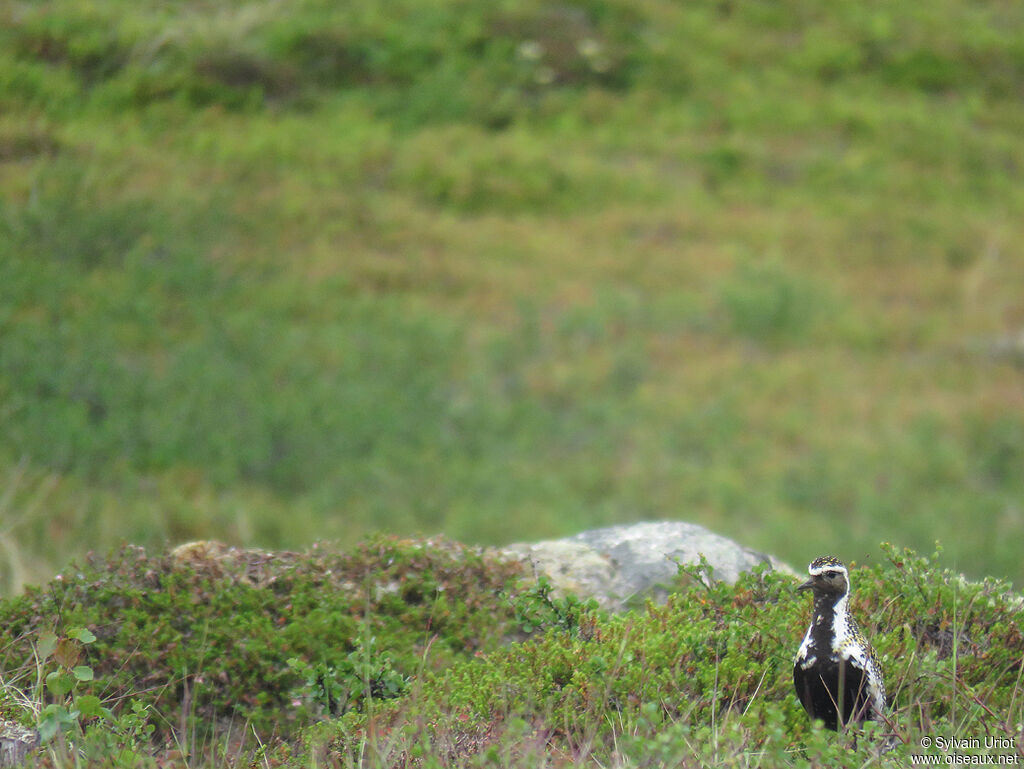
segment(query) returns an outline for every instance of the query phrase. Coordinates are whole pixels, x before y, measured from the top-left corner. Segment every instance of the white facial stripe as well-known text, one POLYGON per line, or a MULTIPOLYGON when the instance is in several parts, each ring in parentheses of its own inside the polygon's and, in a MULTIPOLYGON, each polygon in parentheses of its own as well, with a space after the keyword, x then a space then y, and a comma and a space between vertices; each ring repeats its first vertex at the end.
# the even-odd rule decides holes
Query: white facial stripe
POLYGON ((816 567, 808 566, 808 572, 810 576, 818 576, 826 572, 833 571, 841 572, 848 577, 848 571, 844 566, 826 565, 814 568, 816 567))

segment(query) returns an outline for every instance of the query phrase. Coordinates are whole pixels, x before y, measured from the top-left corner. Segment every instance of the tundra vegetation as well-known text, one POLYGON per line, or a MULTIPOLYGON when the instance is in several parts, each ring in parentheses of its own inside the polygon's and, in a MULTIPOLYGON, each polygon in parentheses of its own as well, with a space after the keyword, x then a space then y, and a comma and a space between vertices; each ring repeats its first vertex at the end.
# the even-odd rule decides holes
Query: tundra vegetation
POLYGON ((668 605, 609 619, 470 555, 367 537, 442 532, 460 542, 502 544, 637 519, 686 518, 797 564, 825 551, 859 562, 856 610, 884 658, 901 738, 1020 734, 1020 630, 1002 581, 1024 578, 1024 412, 1022 408, 1024 244, 1024 5, 1002 0, 732 2, 728 0, 442 0, 159 2, 155 0, 14 0, 0 7, 0 559, 5 717, 42 724, 49 741, 43 763, 144 765, 546 763, 797 765, 868 764, 870 738, 851 750, 800 718, 782 675, 805 614, 777 576, 755 575, 735 588, 690 586, 668 605), (270 567, 183 565, 162 554, 167 543, 210 538, 303 553, 270 567), (925 552, 943 540, 942 563, 876 549, 881 538, 925 552))
POLYGON ((807 718, 792 689, 792 659, 809 617, 809 604, 792 577, 765 571, 745 574, 734 586, 710 581, 705 563, 683 567, 666 605, 645 604, 612 617, 573 596, 553 596, 549 584, 494 556, 444 540, 420 541, 374 538, 345 553, 322 545, 302 553, 248 554, 233 551, 186 560, 133 547, 72 569, 47 586, 0 602, 0 619, 7 639, 0 651, 2 717, 39 727, 47 743, 29 762, 38 766, 501 767, 574 766, 653 767, 904 766, 909 753, 949 754, 921 748, 923 737, 962 741, 961 756, 1021 757, 1024 659, 1020 596, 1000 581, 969 582, 918 554, 885 545, 881 564, 853 570, 853 610, 876 647, 889 691, 888 722, 868 725, 858 735, 829 732, 807 718), (897 746, 880 758, 877 747, 888 738, 897 746))
POLYGON ((1019 333, 1023 325, 1024 6, 1003 0, 731 2, 727 0, 458 0, 274 1, 14 0, 0 7, 0 593, 47 581, 72 558, 130 543, 155 548, 201 538, 294 551, 324 539, 352 546, 370 533, 445 535, 483 545, 542 538, 630 520, 685 518, 796 564, 843 541, 845 557, 863 559, 884 539, 925 551, 943 540, 949 565, 976 577, 1023 578, 1024 434, 1019 333))

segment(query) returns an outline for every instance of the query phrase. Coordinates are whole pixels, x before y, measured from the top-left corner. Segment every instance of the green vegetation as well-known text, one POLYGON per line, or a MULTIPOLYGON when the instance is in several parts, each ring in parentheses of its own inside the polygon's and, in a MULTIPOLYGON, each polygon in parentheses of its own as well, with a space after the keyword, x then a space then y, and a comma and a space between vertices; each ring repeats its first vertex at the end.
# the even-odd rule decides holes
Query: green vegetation
POLYGON ((480 544, 557 535, 608 523, 661 517, 692 520, 799 564, 823 550, 862 560, 880 538, 921 548, 945 541, 950 565, 976 576, 1024 577, 1018 545, 1024 535, 1024 425, 1019 364, 991 354, 992 343, 1024 326, 1024 191, 1018 181, 1024 145, 1024 7, 1001 0, 939 0, 926 4, 632 0, 383 2, 199 2, 15 0, 0 10, 0 593, 48 579, 72 558, 127 542, 152 547, 200 538, 295 550, 324 538, 351 545, 372 531, 437 533, 480 544))
POLYGON ((268 554, 202 547, 151 557, 135 547, 75 569, 42 589, 0 602, 0 622, 11 632, 0 652, 0 715, 45 726, 46 748, 35 758, 39 766, 362 766, 586 766, 649 767, 902 766, 926 736, 965 740, 987 736, 1009 739, 1010 749, 959 751, 966 755, 1015 755, 1024 709, 1020 596, 996 579, 974 584, 916 554, 885 546, 885 563, 853 570, 854 611, 879 653, 891 702, 889 723, 867 725, 858 737, 824 731, 806 717, 792 690, 792 659, 810 613, 792 578, 762 571, 745 575, 734 587, 708 581, 706 564, 680 570, 679 588, 666 603, 611 617, 569 595, 559 599, 511 566, 451 542, 375 539, 346 554, 319 547, 304 553, 268 554), (895 735, 896 748, 879 761, 876 748, 883 735, 895 735))
POLYGON ((810 722, 793 694, 792 669, 795 646, 807 625, 808 605, 794 596, 792 579, 769 573, 747 574, 735 587, 708 583, 700 568, 687 569, 691 587, 672 596, 668 604, 612 618, 585 617, 571 633, 563 629, 425 677, 406 699, 383 704, 373 717, 353 712, 312 732, 342 756, 341 766, 356 765, 355 756, 370 756, 369 766, 403 766, 409 757, 427 756, 425 765, 540 766, 545 758, 592 766, 877 766, 880 733, 895 733, 898 747, 880 765, 903 766, 927 734, 961 738, 997 734, 1015 744, 1022 708, 1020 699, 1024 640, 1019 627, 1019 597, 1007 595, 1008 585, 993 581, 966 585, 958 575, 937 571, 927 558, 889 548, 887 565, 855 571, 853 579, 865 599, 854 603, 853 610, 866 619, 888 679, 892 723, 868 725, 856 745, 810 722))
POLYGON ((49 584, 0 604, 0 620, 8 639, 0 654, 4 682, 21 689, 14 701, 39 703, 37 668, 52 656, 61 664, 45 676, 48 691, 64 708, 66 695, 75 687, 74 705, 80 709, 82 697, 102 696, 115 711, 152 712, 151 723, 168 742, 171 729, 207 740, 212 730, 237 721, 260 733, 290 735, 297 723, 359 707, 367 697, 394 697, 404 692, 410 676, 495 645, 519 632, 522 616, 534 617, 525 588, 514 588, 520 566, 496 561, 446 541, 408 542, 373 539, 347 554, 319 547, 305 553, 262 554, 206 544, 152 557, 138 547, 127 547, 109 560, 96 559, 49 584), (74 678, 80 660, 89 660, 88 677, 74 678))

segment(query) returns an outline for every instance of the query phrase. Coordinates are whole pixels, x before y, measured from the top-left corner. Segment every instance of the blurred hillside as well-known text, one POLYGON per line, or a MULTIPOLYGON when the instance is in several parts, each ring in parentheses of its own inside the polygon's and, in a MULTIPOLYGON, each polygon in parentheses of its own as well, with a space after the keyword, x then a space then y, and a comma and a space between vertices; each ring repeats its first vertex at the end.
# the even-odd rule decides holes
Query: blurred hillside
POLYGON ((1024 578, 1024 365, 1008 340, 1024 329, 1024 5, 1003 0, 938 0, 924 5, 877 2, 594 0, 556 4, 534 0, 203 2, 15 0, 0 12, 0 593, 43 578, 86 550, 208 537, 269 547, 300 547, 322 538, 351 542, 369 531, 444 533, 474 543, 556 536, 612 522, 664 518, 688 519, 799 564, 824 551, 870 562, 882 539, 928 551, 940 539, 948 565, 974 574, 1024 578))

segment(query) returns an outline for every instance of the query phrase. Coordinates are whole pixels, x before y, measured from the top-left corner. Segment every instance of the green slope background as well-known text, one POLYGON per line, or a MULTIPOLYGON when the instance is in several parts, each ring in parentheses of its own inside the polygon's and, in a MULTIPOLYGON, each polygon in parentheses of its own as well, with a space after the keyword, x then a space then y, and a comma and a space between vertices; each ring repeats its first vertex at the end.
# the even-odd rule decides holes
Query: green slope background
POLYGON ((565 535, 586 528, 652 518, 691 520, 800 565, 823 551, 870 564, 882 539, 928 552, 940 540, 947 565, 977 575, 1024 579, 1024 252, 1024 4, 1001 0, 927 2, 664 0, 400 0, 259 2, 10 1, 0 15, 0 593, 44 580, 89 550, 105 551, 124 541, 156 547, 197 538, 290 549, 322 539, 351 543, 371 532, 443 534, 484 545, 565 535))

